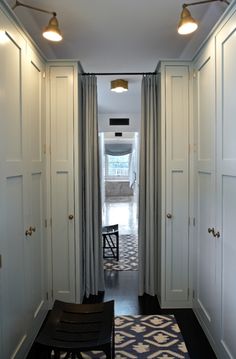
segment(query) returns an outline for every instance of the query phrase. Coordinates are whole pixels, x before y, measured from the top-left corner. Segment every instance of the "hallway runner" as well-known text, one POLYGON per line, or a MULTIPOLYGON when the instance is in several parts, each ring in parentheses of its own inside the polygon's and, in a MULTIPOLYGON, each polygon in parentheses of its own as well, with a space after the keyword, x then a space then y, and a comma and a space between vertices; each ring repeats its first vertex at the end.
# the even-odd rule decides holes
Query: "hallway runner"
POLYGON ((120 235, 119 238, 119 262, 114 259, 104 259, 104 269, 106 270, 123 271, 134 271, 138 270, 138 240, 137 235, 133 234, 129 234, 125 235, 120 235))
MULTIPOLYGON (((139 358, 146 359, 190 359, 189 355, 178 325, 175 319, 174 315, 148 315, 144 316, 139 315, 135 316, 119 316, 115 318, 115 359, 135 359, 139 358)), ((101 352, 91 352, 82 354, 84 359, 104 359, 107 357, 101 352)))

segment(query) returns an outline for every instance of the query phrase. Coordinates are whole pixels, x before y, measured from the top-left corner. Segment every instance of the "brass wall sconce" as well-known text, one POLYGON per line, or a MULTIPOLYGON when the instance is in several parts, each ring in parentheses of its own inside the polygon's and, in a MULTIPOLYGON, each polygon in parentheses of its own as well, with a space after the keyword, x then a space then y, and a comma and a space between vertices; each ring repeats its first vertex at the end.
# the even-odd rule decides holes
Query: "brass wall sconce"
POLYGON ((12 7, 13 11, 16 7, 20 6, 35 10, 41 12, 42 12, 53 15, 54 16, 50 19, 48 24, 44 29, 42 34, 45 39, 56 42, 61 41, 62 39, 61 30, 60 32, 58 21, 56 17, 57 16, 56 12, 53 12, 49 11, 23 3, 17 0, 14 6, 12 7))
POLYGON ((183 8, 181 13, 180 20, 178 26, 178 33, 182 35, 184 35, 189 34, 193 32, 198 28, 198 24, 196 20, 192 17, 190 12, 187 8, 188 6, 192 6, 201 4, 210 3, 217 1, 220 1, 226 3, 228 6, 229 4, 230 3, 226 0, 207 0, 203 1, 200 1, 192 3, 182 5, 183 8))

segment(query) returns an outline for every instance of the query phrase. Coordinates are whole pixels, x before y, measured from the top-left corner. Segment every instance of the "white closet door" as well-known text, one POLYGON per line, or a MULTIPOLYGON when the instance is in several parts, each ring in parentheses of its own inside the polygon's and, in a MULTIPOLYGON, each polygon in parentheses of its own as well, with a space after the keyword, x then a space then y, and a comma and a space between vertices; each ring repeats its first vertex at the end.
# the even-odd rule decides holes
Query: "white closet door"
POLYGON ((236 50, 236 15, 235 13, 222 29, 217 37, 217 71, 219 75, 217 85, 217 159, 217 230, 221 236, 217 238, 216 245, 220 247, 222 255, 218 260, 220 264, 217 276, 221 282, 222 299, 221 306, 222 311, 220 341, 225 358, 236 358, 236 342, 235 338, 236 328, 236 281, 235 277, 236 271, 236 246, 235 231, 236 209, 236 142, 235 138, 236 130, 236 102, 235 98, 236 70, 235 64, 236 50))
POLYGON ((43 224, 44 218, 44 189, 45 173, 43 147, 45 139, 45 116, 43 96, 45 91, 44 80, 43 79, 44 65, 29 47, 28 49, 27 64, 27 109, 28 133, 28 148, 27 153, 29 184, 29 191, 31 191, 29 206, 29 224, 32 228, 32 235, 27 237, 27 262, 28 304, 28 310, 30 321, 37 321, 40 317, 45 306, 45 266, 46 262, 44 254, 46 246, 44 244, 45 233, 43 224))
POLYGON ((188 130, 189 124, 189 92, 188 88, 189 74, 187 66, 166 66, 166 165, 166 300, 178 305, 178 302, 188 300, 189 275, 189 251, 188 228, 188 199, 189 195, 188 172, 188 158, 189 136, 188 130))
POLYGON ((196 89, 195 96, 196 101, 195 124, 195 141, 196 145, 195 168, 196 189, 195 194, 196 218, 196 239, 194 251, 197 256, 195 286, 195 303, 196 311, 207 328, 211 328, 211 332, 215 331, 217 326, 216 321, 218 308, 217 303, 216 263, 217 256, 216 247, 216 240, 212 233, 208 233, 208 228, 215 228, 215 170, 216 172, 215 163, 215 55, 214 42, 212 41, 202 53, 194 65, 196 77, 195 80, 196 89))
POLYGON ((74 199, 73 144, 74 99, 73 84, 73 67, 50 67, 51 116, 51 175, 52 201, 52 259, 53 281, 53 298, 65 301, 75 301, 75 247, 74 224, 74 199))
MULTIPOLYGON (((27 192, 28 187, 27 170, 25 163, 26 150, 25 143, 27 136, 27 123, 25 122, 24 109, 22 106, 22 98, 24 97, 23 86, 23 81, 25 73, 25 53, 26 43, 16 31, 15 29, 9 26, 7 31, 2 33, 0 52, 0 78, 1 94, 0 98, 1 118, 1 123, 0 140, 2 148, 1 161, 1 227, 2 266, 1 273, 2 285, 1 296, 2 306, 1 321, 1 325, 3 329, 3 355, 0 357, 5 359, 14 358, 20 350, 27 337, 25 316, 27 312, 27 304, 25 298, 25 249, 26 239, 25 234, 28 203, 27 192)), ((1 21, 1 26, 4 26, 4 17, 1 21)))

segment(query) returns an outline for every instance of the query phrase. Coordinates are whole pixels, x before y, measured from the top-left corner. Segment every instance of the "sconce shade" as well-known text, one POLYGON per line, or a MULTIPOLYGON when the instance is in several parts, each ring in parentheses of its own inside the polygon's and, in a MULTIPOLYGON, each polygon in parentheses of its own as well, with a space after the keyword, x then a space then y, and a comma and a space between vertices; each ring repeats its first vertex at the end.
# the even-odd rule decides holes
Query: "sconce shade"
POLYGON ((122 79, 119 79, 111 81, 111 91, 115 92, 120 93, 127 91, 128 91, 128 81, 122 79))
POLYGON ((43 33, 43 37, 51 41, 53 41, 57 42, 62 40, 61 30, 60 32, 58 21, 55 15, 50 19, 48 26, 44 29, 43 33))
POLYGON ((191 15, 190 11, 185 7, 183 7, 183 8, 178 26, 178 33, 182 35, 186 35, 191 33, 195 31, 198 27, 198 25, 196 21, 191 15))

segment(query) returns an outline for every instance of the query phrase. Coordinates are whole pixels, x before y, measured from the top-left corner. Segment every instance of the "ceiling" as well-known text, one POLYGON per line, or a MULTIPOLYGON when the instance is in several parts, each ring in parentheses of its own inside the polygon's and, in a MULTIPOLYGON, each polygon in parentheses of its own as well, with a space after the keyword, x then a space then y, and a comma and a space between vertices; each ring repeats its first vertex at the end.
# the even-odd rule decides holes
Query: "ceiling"
MULTIPOLYGON (((48 23, 50 16, 39 12, 21 7, 17 7, 14 12, 28 32, 48 59, 74 59, 79 60, 85 72, 150 72, 154 71, 160 59, 191 59, 196 50, 227 7, 224 3, 220 2, 195 6, 191 8, 191 14, 200 21, 199 29, 195 34, 186 36, 177 35, 176 28, 183 2, 182 0, 74 0, 22 0, 22 2, 48 10, 56 12, 64 39, 59 43, 49 43, 41 37, 41 29, 48 23)), ((140 88, 141 76, 130 76, 103 76, 98 78, 98 94, 99 112, 104 113, 140 113, 140 88), (129 91, 124 94, 115 94, 110 92, 110 81, 116 78, 123 78, 129 80, 129 91)), ((16 0, 3 0, 12 6, 16 0)))

